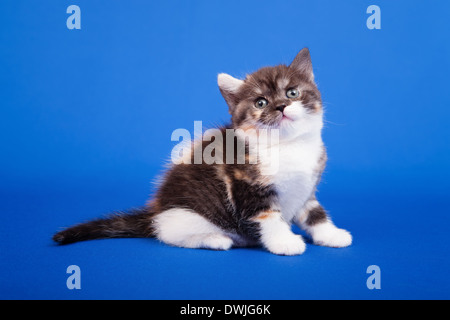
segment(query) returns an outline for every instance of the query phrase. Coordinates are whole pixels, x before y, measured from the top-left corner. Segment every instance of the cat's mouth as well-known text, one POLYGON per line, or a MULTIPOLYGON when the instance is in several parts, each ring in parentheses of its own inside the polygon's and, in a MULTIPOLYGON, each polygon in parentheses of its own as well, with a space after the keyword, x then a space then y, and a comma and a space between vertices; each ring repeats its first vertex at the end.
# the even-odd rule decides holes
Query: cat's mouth
POLYGON ((294 121, 294 120, 291 116, 287 115, 284 113, 282 113, 282 114, 278 116, 277 122, 278 126, 280 126, 284 123, 289 123, 294 121))
POLYGON ((292 122, 293 120, 293 119, 284 113, 280 114, 274 119, 274 127, 280 128, 284 122, 285 123, 292 122))
POLYGON ((280 129, 283 124, 285 123, 289 123, 294 122, 294 119, 290 116, 289 116, 284 113, 281 113, 274 117, 269 120, 268 118, 266 121, 259 121, 259 126, 260 128, 271 129, 280 129))

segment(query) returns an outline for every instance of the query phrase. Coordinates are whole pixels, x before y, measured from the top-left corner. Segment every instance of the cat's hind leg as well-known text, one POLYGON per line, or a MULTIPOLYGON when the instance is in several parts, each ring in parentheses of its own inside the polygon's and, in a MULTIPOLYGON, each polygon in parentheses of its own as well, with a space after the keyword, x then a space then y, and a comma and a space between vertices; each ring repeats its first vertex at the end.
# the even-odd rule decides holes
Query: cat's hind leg
POLYGON ((183 208, 173 208, 160 213, 154 218, 153 223, 156 237, 161 241, 167 244, 187 248, 201 248, 217 250, 227 250, 231 248, 233 244, 233 240, 220 228, 199 214, 191 210, 183 208))

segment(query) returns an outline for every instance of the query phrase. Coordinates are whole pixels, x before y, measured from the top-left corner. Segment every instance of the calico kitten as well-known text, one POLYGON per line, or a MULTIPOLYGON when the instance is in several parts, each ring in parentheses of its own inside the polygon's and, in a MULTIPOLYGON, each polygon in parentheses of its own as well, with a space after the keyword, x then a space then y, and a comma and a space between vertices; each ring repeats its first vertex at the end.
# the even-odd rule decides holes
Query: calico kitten
POLYGON ((138 237, 154 237, 167 244, 181 247, 226 250, 233 247, 261 245, 274 254, 285 255, 298 255, 304 252, 305 244, 301 236, 291 232, 291 223, 295 223, 309 234, 315 244, 333 247, 348 247, 352 241, 350 233, 335 226, 314 195, 327 158, 321 135, 323 124, 323 111, 320 92, 315 84, 309 50, 304 47, 289 66, 283 65, 262 68, 241 80, 223 73, 218 75, 219 88, 228 105, 231 116, 231 124, 219 129, 223 139, 222 147, 215 150, 215 159, 225 160, 225 155, 232 151, 234 161, 194 162, 195 151, 206 151, 209 141, 193 141, 190 154, 182 156, 185 161, 174 164, 165 174, 154 197, 142 208, 126 212, 120 212, 108 217, 77 225, 57 233, 53 238, 58 243, 65 244, 86 240, 105 238, 138 237), (258 150, 277 149, 277 170, 268 173, 263 170, 271 166, 271 158, 257 151, 255 160, 251 153, 255 140, 258 150), (263 130, 277 130, 278 140, 276 144, 265 144, 257 139, 263 130), (239 143, 244 146, 245 161, 242 165, 237 160, 239 143), (232 129, 240 129, 231 137, 225 133, 232 129))

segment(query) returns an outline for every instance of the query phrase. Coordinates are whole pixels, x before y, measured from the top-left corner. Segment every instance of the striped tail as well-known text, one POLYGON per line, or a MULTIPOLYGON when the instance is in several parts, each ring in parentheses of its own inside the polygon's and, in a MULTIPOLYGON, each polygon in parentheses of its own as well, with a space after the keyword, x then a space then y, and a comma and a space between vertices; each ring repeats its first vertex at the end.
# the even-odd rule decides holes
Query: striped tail
POLYGON ((144 208, 134 209, 127 212, 117 212, 105 218, 98 219, 70 227, 57 233, 53 237, 54 241, 62 245, 82 241, 98 239, 117 238, 134 238, 153 237, 152 219, 155 214, 150 207, 142 207, 144 208))

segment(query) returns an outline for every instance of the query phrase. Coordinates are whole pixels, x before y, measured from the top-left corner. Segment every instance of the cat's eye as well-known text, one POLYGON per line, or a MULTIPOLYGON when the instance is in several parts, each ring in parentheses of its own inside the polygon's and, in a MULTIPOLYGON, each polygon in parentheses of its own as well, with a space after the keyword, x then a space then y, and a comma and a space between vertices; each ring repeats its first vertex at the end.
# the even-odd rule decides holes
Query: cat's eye
POLYGON ((289 98, 295 98, 299 96, 299 91, 296 89, 290 89, 286 92, 286 96, 289 98))
POLYGON ((255 104, 255 107, 259 108, 263 108, 267 106, 268 105, 268 101, 266 99, 262 98, 261 98, 257 100, 255 104))

